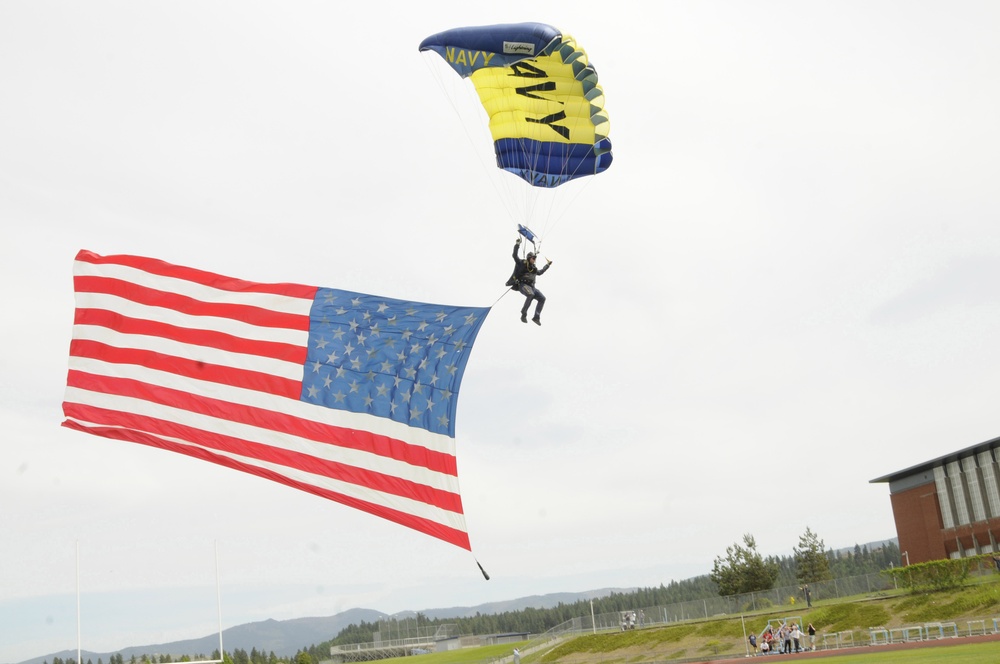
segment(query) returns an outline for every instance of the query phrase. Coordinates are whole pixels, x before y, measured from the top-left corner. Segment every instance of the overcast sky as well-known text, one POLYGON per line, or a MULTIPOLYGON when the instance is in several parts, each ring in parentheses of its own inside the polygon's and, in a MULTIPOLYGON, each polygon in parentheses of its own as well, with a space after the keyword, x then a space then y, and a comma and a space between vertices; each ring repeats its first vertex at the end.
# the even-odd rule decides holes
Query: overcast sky
POLYGON ((0 318, 0 663, 76 648, 76 592, 79 577, 83 648, 98 651, 204 636, 217 630, 216 545, 223 624, 332 614, 357 606, 389 612, 449 607, 551 592, 656 585, 707 573, 726 547, 752 532, 763 555, 788 555, 808 526, 833 548, 895 536, 887 487, 868 480, 1000 435, 997 375, 1000 359, 1000 6, 993 2, 506 2, 501 4, 445 2, 61 2, 5 0, 0 7, 0 272, 5 312, 0 318), (293 489, 180 455, 60 428, 73 313, 72 260, 79 249, 141 255, 254 281, 289 281, 428 302, 494 307, 471 354, 456 417, 459 473, 474 555, 494 578, 485 582, 467 551, 293 489), (549 298, 542 328, 518 322, 518 298, 503 295, 517 222, 473 139, 418 44, 425 36, 451 27, 515 21, 546 21, 573 35, 588 52, 606 92, 614 166, 561 197, 561 207, 538 218, 553 267, 538 283, 549 298))

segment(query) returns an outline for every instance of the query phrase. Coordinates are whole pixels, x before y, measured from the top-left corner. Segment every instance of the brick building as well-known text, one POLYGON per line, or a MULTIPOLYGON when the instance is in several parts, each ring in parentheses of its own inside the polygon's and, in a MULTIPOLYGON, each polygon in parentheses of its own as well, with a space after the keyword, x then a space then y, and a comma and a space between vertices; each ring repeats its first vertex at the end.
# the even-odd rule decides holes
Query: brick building
POLYGON ((947 558, 955 558, 1000 551, 1000 492, 997 487, 1000 473, 1000 437, 872 480, 871 483, 888 483, 899 545, 904 564, 947 558))

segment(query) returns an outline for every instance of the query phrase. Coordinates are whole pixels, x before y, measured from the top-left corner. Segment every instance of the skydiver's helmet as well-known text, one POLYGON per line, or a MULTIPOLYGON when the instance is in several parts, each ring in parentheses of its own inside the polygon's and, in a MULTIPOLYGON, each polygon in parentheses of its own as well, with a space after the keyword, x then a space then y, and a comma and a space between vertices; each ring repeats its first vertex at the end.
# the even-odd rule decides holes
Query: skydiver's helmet
POLYGON ((530 260, 534 260, 536 258, 536 254, 534 252, 530 252, 526 255, 526 259, 530 261, 530 260))

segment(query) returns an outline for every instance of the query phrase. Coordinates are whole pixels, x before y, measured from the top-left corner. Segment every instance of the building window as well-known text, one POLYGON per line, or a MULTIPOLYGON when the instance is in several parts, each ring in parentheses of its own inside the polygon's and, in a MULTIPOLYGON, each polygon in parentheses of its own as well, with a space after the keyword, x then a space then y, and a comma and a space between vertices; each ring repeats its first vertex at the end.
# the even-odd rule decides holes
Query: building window
POLYGON ((968 525, 970 521, 960 465, 958 461, 952 461, 947 464, 947 472, 955 509, 957 525, 968 525))
POLYGON ((971 505, 973 520, 975 522, 980 522, 986 520, 985 508, 980 487, 979 475, 976 469, 976 458, 971 456, 962 459, 962 465, 964 472, 965 483, 968 490, 969 501, 971 505))
POLYGON ((942 519, 944 529, 954 528, 955 524, 951 504, 950 496, 947 485, 947 480, 945 470, 943 466, 935 466, 934 469, 935 482, 942 519))
POLYGON ((996 467, 993 461, 993 454, 989 451, 985 451, 978 454, 979 464, 984 482, 986 496, 988 501, 990 516, 994 518, 1000 517, 1000 494, 996 479, 996 467))

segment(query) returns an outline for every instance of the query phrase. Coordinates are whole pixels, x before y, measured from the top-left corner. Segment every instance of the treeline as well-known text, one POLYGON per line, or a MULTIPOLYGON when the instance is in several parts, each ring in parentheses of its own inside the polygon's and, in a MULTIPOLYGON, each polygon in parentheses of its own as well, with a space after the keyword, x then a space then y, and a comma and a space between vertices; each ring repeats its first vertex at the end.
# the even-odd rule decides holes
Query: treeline
MULTIPOLYGON (((315 645, 309 648, 301 650, 293 657, 279 657, 272 651, 266 654, 254 648, 249 652, 241 648, 231 652, 226 651, 222 658, 223 664, 316 664, 322 660, 329 658, 329 646, 324 651, 315 645)), ((210 660, 220 660, 219 651, 215 649, 210 658, 201 653, 191 657, 186 655, 175 659, 169 654, 133 655, 126 661, 121 654, 110 655, 107 664, 181 664, 185 662, 210 660)), ((54 657, 51 664, 76 664, 76 660, 72 658, 65 659, 58 657, 54 657)), ((88 657, 85 664, 95 664, 93 660, 88 657)), ((96 664, 104 664, 103 658, 98 658, 96 664)), ((49 664, 47 659, 43 664, 49 664)))
MULTIPOLYGON (((329 652, 329 646, 374 642, 376 633, 383 631, 383 638, 395 638, 396 633, 405 636, 408 628, 415 633, 417 625, 423 630, 429 627, 450 624, 455 624, 457 633, 482 635, 509 633, 540 634, 571 619, 590 614, 591 604, 588 599, 546 609, 528 608, 520 610, 458 618, 429 618, 419 612, 415 618, 398 619, 391 618, 377 622, 363 622, 345 627, 332 641, 318 645, 318 651, 329 652)), ((592 600, 595 615, 718 597, 720 588, 707 574, 653 588, 644 588, 629 592, 615 593, 592 600)), ((873 550, 859 545, 842 552, 826 551, 831 577, 840 578, 874 573, 901 564, 898 546, 893 542, 887 542, 873 550)), ((798 584, 796 556, 771 557, 778 565, 779 573, 776 586, 789 586, 798 584)))

